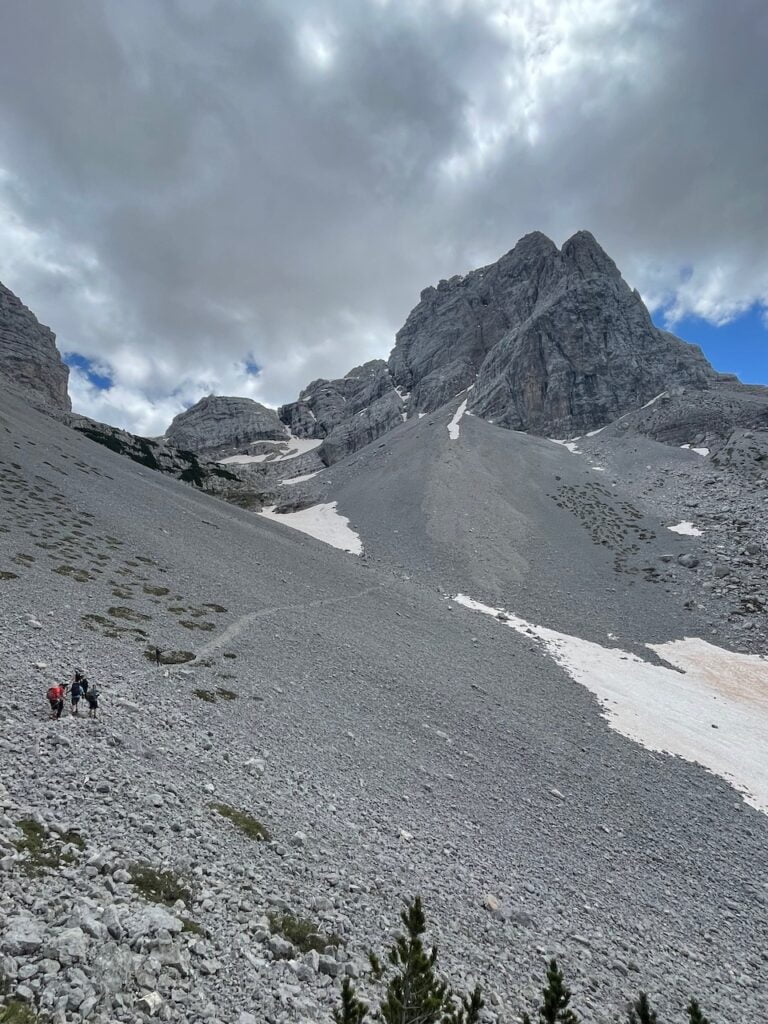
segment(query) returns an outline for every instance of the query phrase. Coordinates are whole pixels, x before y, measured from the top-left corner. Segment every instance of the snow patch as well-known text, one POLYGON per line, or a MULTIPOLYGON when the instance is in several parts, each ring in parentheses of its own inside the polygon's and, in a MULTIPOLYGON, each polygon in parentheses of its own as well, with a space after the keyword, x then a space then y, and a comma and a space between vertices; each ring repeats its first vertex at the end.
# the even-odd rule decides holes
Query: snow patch
POLYGON ((698 537, 703 535, 703 531, 694 526, 690 521, 683 521, 673 526, 667 527, 671 532, 688 536, 698 537))
POLYGON ((426 414, 425 412, 420 412, 419 411, 418 416, 419 419, 423 418, 426 414))
POLYGON ((582 454, 578 448, 577 443, 580 439, 578 437, 571 440, 564 440, 549 438, 551 442, 562 446, 568 449, 572 454, 582 454))
POLYGON ((255 442, 274 445, 272 451, 256 455, 234 455, 221 460, 219 464, 236 464, 241 465, 266 462, 280 462, 290 460, 313 450, 322 445, 322 439, 300 438, 292 435, 288 440, 269 442, 255 442))
POLYGON ((679 448, 689 450, 703 457, 709 456, 710 449, 706 447, 692 447, 691 443, 681 444, 679 448))
POLYGON ((279 482, 283 485, 292 485, 304 482, 317 476, 322 471, 318 470, 310 473, 288 479, 284 479, 279 482))
POLYGON ((653 398, 642 406, 639 408, 645 409, 653 405, 663 397, 667 395, 666 390, 661 393, 653 398))
POLYGON ((350 528, 348 519, 337 512, 337 501, 322 503, 298 511, 286 513, 275 513, 275 506, 267 506, 258 514, 263 517, 300 531, 328 544, 352 554, 362 555, 363 549, 359 536, 350 528))
POLYGON ((606 648, 601 645, 530 623, 525 620, 457 594, 456 602, 470 609, 500 618, 503 623, 520 633, 537 636, 548 654, 577 682, 589 689, 600 701, 604 716, 613 729, 652 750, 669 753, 699 764, 725 780, 741 794, 746 802, 764 812, 768 812, 768 660, 761 656, 730 652, 696 637, 645 645, 672 668, 649 663, 622 648, 606 648))
POLYGON ((460 421, 466 411, 467 403, 467 398, 460 405, 447 427, 450 439, 454 440, 458 439, 460 431, 460 421))
POLYGON ((587 437, 591 437, 599 435, 606 427, 602 427, 595 430, 586 433, 585 436, 587 437))

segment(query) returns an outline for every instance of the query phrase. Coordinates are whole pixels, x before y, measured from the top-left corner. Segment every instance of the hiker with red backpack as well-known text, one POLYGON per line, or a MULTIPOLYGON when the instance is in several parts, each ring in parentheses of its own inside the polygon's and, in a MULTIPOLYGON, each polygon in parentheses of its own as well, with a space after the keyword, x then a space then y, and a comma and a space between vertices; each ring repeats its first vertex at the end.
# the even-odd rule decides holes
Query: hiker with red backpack
POLYGON ((47 697, 51 711, 50 718, 60 719, 64 708, 64 702, 67 686, 66 684, 54 684, 47 690, 47 697))

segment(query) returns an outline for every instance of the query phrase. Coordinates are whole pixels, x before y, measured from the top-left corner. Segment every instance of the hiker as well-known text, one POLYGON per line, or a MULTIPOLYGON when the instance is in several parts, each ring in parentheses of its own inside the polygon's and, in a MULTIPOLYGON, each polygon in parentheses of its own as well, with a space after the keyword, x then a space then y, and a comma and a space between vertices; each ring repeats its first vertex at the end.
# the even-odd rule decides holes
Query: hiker
POLYGON ((71 709, 73 715, 77 715, 79 710, 78 706, 80 700, 83 695, 83 690, 80 675, 77 671, 70 690, 71 698, 71 709))
POLYGON ((90 718, 96 718, 97 716, 99 692, 95 686, 91 686, 85 693, 85 698, 88 704, 89 711, 88 716, 90 718))
POLYGON ((47 690, 47 698, 49 702, 51 711, 50 718, 60 719, 64 706, 64 701, 66 689, 66 685, 54 684, 47 690))
POLYGON ((82 670, 76 668, 74 676, 74 682, 79 684, 82 697, 87 697, 89 682, 82 670))
POLYGON ((160 649, 156 645, 154 653, 154 660, 156 665, 161 665, 161 653, 160 649))

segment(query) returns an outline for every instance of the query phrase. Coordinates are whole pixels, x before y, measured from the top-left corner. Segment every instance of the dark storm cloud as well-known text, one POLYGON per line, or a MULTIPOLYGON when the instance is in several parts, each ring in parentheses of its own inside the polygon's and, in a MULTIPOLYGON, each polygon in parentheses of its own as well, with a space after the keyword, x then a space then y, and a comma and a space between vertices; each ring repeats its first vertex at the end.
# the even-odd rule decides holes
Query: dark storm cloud
POLYGON ((0 276, 58 330, 61 346, 106 364, 115 387, 97 398, 76 378, 76 397, 107 418, 151 432, 159 431, 181 404, 211 390, 285 402, 313 377, 338 375, 364 359, 387 353, 395 331, 426 284, 500 255, 525 231, 540 227, 559 241, 581 226, 591 228, 646 296, 716 318, 768 296, 764 186, 768 164, 765 129, 767 14, 762 2, 668 4, 620 0, 387 2, 380 0, 265 2, 226 0, 77 0, 5 0, 0 48, 0 276), (264 371, 256 377, 246 369, 254 360, 264 371))

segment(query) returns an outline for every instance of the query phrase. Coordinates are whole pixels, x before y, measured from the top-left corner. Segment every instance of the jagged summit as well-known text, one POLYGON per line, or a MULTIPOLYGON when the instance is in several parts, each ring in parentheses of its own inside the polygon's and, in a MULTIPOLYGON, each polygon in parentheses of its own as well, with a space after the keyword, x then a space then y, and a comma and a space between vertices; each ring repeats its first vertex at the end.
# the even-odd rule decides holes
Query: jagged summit
POLYGON ((30 310, 8 289, 0 283, 0 375, 13 385, 21 389, 27 398, 57 412, 68 412, 71 408, 68 390, 69 369, 62 360, 55 344, 55 334, 46 326, 41 324, 30 310))

